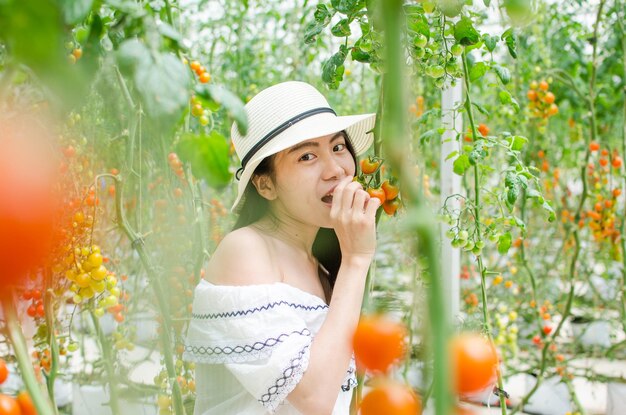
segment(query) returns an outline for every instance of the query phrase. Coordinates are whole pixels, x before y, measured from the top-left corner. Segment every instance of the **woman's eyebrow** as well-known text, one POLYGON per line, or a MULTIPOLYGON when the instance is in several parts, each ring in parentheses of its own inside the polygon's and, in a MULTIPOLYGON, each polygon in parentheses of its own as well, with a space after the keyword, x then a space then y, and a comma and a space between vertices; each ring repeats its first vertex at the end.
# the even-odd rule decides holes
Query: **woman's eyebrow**
MULTIPOLYGON (((309 142, 304 142, 296 145, 291 148, 288 152, 288 154, 290 154, 299 150, 303 148, 310 147, 315 147, 315 148, 319 147, 319 143, 315 141, 307 141, 309 142)), ((330 143, 334 142, 337 138, 342 138, 343 136, 342 132, 338 132, 331 138, 330 143)))

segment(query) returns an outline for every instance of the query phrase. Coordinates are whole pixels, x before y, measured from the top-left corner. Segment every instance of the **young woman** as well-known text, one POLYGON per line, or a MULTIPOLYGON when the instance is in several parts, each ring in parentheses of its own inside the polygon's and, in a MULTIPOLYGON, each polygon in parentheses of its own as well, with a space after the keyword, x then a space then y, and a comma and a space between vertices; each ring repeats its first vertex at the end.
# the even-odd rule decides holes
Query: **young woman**
POLYGON ((304 82, 284 82, 263 90, 245 106, 249 124, 247 134, 243 136, 234 125, 231 136, 243 166, 238 171, 238 195, 233 207, 239 214, 238 224, 221 242, 208 264, 205 276, 194 292, 193 314, 186 339, 185 359, 196 362, 196 415, 261 414, 347 415, 356 380, 351 339, 358 322, 367 271, 375 251, 375 214, 380 202, 369 196, 353 178, 356 173, 356 155, 364 152, 371 145, 374 114, 337 117, 322 94, 304 82))

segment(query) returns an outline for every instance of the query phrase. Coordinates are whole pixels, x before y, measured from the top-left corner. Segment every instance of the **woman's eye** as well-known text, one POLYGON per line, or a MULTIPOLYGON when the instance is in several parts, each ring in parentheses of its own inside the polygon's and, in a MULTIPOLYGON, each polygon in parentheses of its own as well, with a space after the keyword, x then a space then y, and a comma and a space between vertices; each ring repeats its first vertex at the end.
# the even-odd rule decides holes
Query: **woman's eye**
POLYGON ((341 151, 345 149, 346 147, 346 145, 344 144, 338 144, 334 147, 334 151, 341 151))
POLYGON ((313 159, 314 155, 311 153, 307 153, 303 155, 302 155, 299 160, 304 161, 309 161, 313 159))

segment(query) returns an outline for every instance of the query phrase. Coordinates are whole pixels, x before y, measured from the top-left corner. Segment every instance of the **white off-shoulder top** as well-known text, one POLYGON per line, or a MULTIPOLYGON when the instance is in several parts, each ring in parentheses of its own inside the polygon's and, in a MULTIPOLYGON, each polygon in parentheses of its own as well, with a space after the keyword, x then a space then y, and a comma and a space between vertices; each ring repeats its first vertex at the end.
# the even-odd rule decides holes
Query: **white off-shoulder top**
MULTIPOLYGON (((294 389, 308 367, 311 343, 326 318, 328 306, 321 298, 285 283, 238 286, 215 285, 203 279, 195 289, 192 316, 185 343, 184 360, 196 362, 196 399, 194 415, 226 415, 237 414, 254 415, 277 414, 282 415, 301 414, 285 398, 294 389)), ((332 415, 348 415, 353 389, 356 383, 354 357, 346 369, 346 375, 333 410, 332 415)))

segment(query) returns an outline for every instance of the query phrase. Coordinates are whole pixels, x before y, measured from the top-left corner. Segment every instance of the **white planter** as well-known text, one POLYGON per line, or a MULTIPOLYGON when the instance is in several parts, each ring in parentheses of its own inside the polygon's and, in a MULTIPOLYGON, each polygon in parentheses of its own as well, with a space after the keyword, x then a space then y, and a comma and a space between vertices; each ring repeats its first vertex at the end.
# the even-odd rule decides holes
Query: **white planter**
POLYGON ((624 412, 624 408, 626 408, 626 384, 621 383, 609 382, 607 386, 607 402, 606 415, 622 415, 624 412))
POLYGON ((611 346, 611 339, 610 335, 611 331, 611 326, 609 322, 604 320, 591 321, 593 322, 579 324, 573 323, 571 324, 574 337, 579 340, 582 346, 590 348, 593 347, 598 347, 607 348, 611 346))
POLYGON ((109 405, 109 397, 108 388, 101 384, 99 385, 81 385, 74 383, 73 388, 72 415, 113 415, 109 405))
MULTIPOLYGON (((574 410, 566 384, 561 383, 561 377, 551 377, 553 378, 544 379, 539 387, 531 397, 527 404, 523 408, 524 412, 545 415, 561 415, 574 410)), ((526 381, 527 392, 533 388, 536 381, 535 377, 529 376, 526 381)))
POLYGON ((73 396, 72 415, 158 415, 157 397, 151 395, 132 399, 120 397, 119 402, 120 414, 113 414, 109 402, 109 397, 108 388, 103 385, 83 385, 73 384, 73 396))

